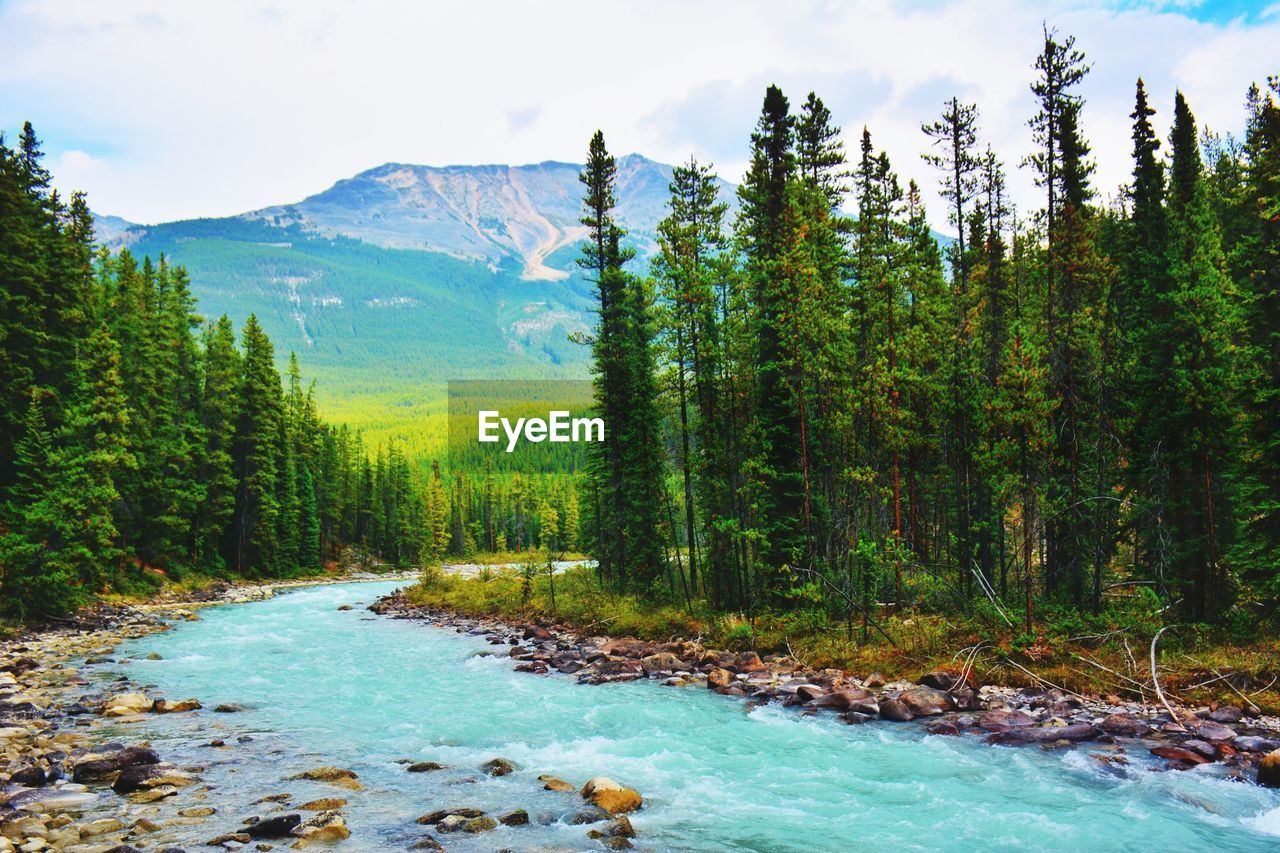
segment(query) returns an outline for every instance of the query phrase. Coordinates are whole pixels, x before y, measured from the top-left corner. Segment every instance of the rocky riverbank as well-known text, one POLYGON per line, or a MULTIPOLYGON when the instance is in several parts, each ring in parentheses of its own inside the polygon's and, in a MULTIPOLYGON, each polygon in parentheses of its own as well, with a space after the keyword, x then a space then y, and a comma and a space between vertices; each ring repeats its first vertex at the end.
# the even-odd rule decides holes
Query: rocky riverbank
MULTIPOLYGON (((283 589, 338 581, 389 580, 398 576, 374 575, 221 587, 172 595, 132 607, 101 606, 61 623, 0 644, 0 853, 58 850, 111 853, 152 850, 173 853, 196 847, 263 850, 338 842, 352 835, 344 813, 350 795, 365 788, 355 771, 327 765, 280 766, 279 791, 250 799, 235 786, 214 780, 216 766, 262 767, 281 763, 281 750, 259 747, 254 736, 207 737, 230 728, 219 721, 245 708, 233 704, 204 708, 198 698, 167 697, 116 673, 118 644, 200 618, 200 607, 263 600, 283 589), (189 729, 203 737, 182 750, 185 761, 166 755, 134 732, 165 715, 191 716, 189 729), (191 755, 208 756, 194 764, 191 755)), ((585 839, 607 849, 628 849, 636 833, 626 815, 643 805, 640 793, 600 776, 580 787, 545 773, 535 784, 564 798, 560 811, 532 814, 516 806, 491 816, 473 807, 444 808, 424 814, 404 830, 402 848, 439 851, 453 832, 470 838, 498 827, 558 821, 581 827, 585 839)), ((515 772, 513 764, 497 757, 479 768, 450 768, 431 762, 402 761, 406 773, 437 773, 467 781, 515 772)))
POLYGON ((1249 715, 1234 705, 1173 709, 1176 717, 1163 708, 1107 698, 1081 696, 1053 688, 1019 689, 974 683, 972 671, 927 673, 917 683, 888 682, 876 673, 861 677, 837 670, 811 670, 784 656, 760 657, 757 653, 716 650, 691 641, 651 642, 629 637, 585 636, 557 624, 472 617, 413 604, 401 592, 378 600, 368 609, 383 616, 424 621, 488 639, 497 653, 511 658, 517 671, 543 675, 560 672, 588 685, 649 678, 670 686, 703 686, 717 693, 759 703, 776 702, 806 714, 829 714, 852 725, 881 721, 918 724, 935 735, 980 737, 992 744, 1056 749, 1086 746, 1091 756, 1110 771, 1124 774, 1135 752, 1155 756, 1157 769, 1184 770, 1215 763, 1223 775, 1280 788, 1280 718, 1249 715))

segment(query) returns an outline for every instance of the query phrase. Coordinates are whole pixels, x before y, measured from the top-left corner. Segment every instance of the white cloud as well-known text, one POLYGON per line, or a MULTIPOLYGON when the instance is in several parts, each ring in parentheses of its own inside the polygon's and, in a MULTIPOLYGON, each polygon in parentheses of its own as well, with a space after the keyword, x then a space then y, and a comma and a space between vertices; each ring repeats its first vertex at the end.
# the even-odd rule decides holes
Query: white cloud
MULTIPOLYGON (((1276 16, 1220 25, 1198 22, 1178 5, 1156 4, 1118 10, 1101 2, 1029 4, 1007 0, 906 4, 877 0, 790 3, 660 0, 612 4, 583 0, 556 3, 268 2, 229 0, 215 4, 74 0, 0 2, 0 125, 11 131, 28 117, 47 139, 61 186, 85 188, 95 209, 142 221, 225 214, 298 199, 363 169, 391 160, 436 164, 581 159, 589 134, 600 126, 616 154, 632 151, 673 162, 694 151, 714 158, 727 178, 738 179, 765 80, 780 80, 796 104, 813 86, 834 109, 852 150, 865 123, 901 173, 932 189, 937 179, 918 157, 928 144, 919 129, 953 92, 981 106, 984 135, 1014 167, 1028 149, 1029 81, 1042 19, 1076 36, 1095 67, 1085 84, 1085 129, 1094 144, 1100 189, 1109 191, 1127 177, 1132 84, 1142 74, 1166 123, 1175 87, 1183 88, 1201 120, 1221 130, 1239 127, 1244 89, 1270 72, 1280 31, 1276 16), (92 159, 77 166, 72 149, 92 159)), ((1024 169, 1011 182, 1024 208, 1037 200, 1024 169)), ((944 218, 936 199, 930 204, 935 222, 944 218)))

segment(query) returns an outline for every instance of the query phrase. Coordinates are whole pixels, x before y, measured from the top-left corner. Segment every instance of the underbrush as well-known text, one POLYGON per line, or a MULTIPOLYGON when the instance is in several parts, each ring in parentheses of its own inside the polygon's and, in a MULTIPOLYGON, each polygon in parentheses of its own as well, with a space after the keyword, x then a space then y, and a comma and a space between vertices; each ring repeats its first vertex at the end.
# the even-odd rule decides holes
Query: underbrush
MULTIPOLYGON (((487 572, 472 580, 429 571, 407 592, 412 602, 468 614, 525 619, 546 618, 583 632, 635 636, 647 640, 697 639, 709 647, 787 655, 812 668, 839 668, 865 676, 877 671, 889 679, 914 679, 934 669, 969 673, 977 683, 1054 687, 1088 695, 1113 696, 1122 701, 1156 702, 1150 663, 1150 642, 1162 626, 1157 602, 1138 597, 1083 616, 1068 609, 1043 608, 1031 634, 984 602, 957 616, 877 607, 864 623, 861 615, 834 617, 817 606, 754 615, 716 613, 701 599, 687 605, 663 586, 645 596, 612 590, 584 566, 551 576, 534 555, 526 554, 522 569, 487 572)), ((1187 705, 1225 703, 1241 706, 1250 714, 1280 711, 1280 642, 1275 635, 1262 635, 1242 644, 1226 630, 1197 625, 1176 625, 1165 631, 1158 644, 1156 674, 1166 695, 1187 705)))

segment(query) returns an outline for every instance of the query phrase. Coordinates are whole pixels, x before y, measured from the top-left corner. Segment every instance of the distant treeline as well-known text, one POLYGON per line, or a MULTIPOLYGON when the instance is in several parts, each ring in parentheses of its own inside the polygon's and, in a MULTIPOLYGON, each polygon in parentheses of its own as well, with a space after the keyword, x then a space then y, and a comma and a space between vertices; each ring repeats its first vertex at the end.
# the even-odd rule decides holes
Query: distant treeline
POLYGON ((264 578, 317 570, 346 544, 357 544, 393 563, 417 563, 444 521, 445 499, 439 480, 416 484, 409 461, 394 446, 369 455, 358 434, 320 421, 310 388, 304 390, 296 358, 291 358, 285 384, 274 364, 273 345, 251 315, 238 340, 227 316, 202 327, 182 268, 95 250, 90 211, 81 194, 66 203, 50 187, 36 135, 28 123, 12 150, 0 136, 0 524, 0 602, 5 613, 21 618, 63 613, 99 593, 152 589, 161 573, 175 579, 191 571, 229 577, 264 578))
POLYGON ((658 256, 647 279, 632 272, 614 212, 615 163, 597 132, 583 176, 588 238, 582 263, 597 285, 600 321, 593 339, 597 400, 611 433, 594 458, 583 495, 583 532, 606 580, 639 591, 672 588, 732 610, 811 608, 819 614, 850 614, 882 604, 995 609, 1030 628, 1041 606, 1096 614, 1116 595, 1149 589, 1152 610, 1195 620, 1254 624, 1280 601, 1280 110, 1277 81, 1247 90, 1243 139, 1198 132, 1189 102, 1177 92, 1166 145, 1140 79, 1132 117, 1133 177, 1114 203, 1103 204, 1096 188, 1078 85, 1090 68, 1072 40, 1047 30, 1031 84, 1039 109, 1027 122, 1035 153, 1025 161, 1043 193, 1039 210, 1015 211, 1006 192, 1006 163, 982 141, 978 106, 951 99, 921 133, 958 239, 943 254, 931 236, 918 185, 902 183, 867 129, 851 159, 827 108, 813 93, 796 110, 779 88, 769 86, 755 131, 737 219, 730 225, 710 167, 692 160, 675 173, 658 256))

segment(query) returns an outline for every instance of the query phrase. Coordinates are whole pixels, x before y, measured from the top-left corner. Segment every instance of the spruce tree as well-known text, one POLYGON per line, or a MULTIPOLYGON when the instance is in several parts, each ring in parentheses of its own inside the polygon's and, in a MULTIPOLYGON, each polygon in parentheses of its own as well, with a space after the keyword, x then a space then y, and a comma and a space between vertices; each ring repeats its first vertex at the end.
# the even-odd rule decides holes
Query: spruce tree
POLYGON ((250 315, 242 331, 243 360, 239 395, 240 403, 232 455, 237 487, 232 541, 234 549, 230 563, 238 575, 245 577, 266 577, 274 574, 278 567, 277 541, 279 517, 278 488, 277 480, 280 475, 281 388, 279 375, 273 364, 273 347, 254 315, 250 315))

